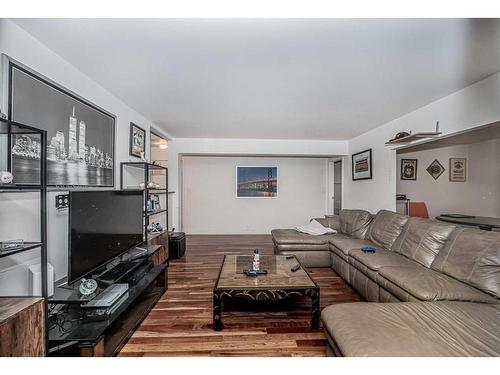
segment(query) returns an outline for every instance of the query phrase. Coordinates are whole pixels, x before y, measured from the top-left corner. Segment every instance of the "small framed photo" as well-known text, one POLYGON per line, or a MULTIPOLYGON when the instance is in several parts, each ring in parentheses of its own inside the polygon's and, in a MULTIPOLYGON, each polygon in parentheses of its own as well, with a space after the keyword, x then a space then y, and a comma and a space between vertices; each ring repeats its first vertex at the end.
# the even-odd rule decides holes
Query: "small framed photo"
POLYGON ((131 122, 130 125, 130 141, 129 152, 131 156, 140 157, 145 154, 146 133, 144 129, 131 122))
POLYGON ((401 162, 401 168, 400 179, 403 180, 416 180, 417 178, 417 159, 402 159, 401 162))
POLYGON ((372 179, 372 149, 369 149, 352 155, 352 180, 354 181, 359 180, 372 179))
POLYGON ((449 161, 449 181, 452 182, 465 182, 466 180, 467 167, 466 158, 450 158, 449 161))

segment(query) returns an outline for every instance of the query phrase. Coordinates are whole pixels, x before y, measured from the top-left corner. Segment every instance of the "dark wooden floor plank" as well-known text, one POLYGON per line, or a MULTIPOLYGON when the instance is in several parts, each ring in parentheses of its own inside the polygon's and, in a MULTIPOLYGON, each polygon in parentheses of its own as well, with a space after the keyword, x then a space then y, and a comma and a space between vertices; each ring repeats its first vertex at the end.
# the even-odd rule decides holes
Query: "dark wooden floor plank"
MULTIPOLYGON (((306 299, 282 306, 283 310, 271 309, 264 311, 253 311, 250 306, 238 307, 223 314, 224 330, 216 333, 212 328, 212 290, 224 255, 233 254, 251 254, 256 247, 264 254, 272 254, 272 244, 271 237, 266 235, 193 235, 187 237, 187 250, 184 259, 171 261, 169 271, 169 288, 122 350, 119 356, 298 356, 324 356, 326 341, 322 328, 313 330, 309 326, 311 302, 306 299)), ((360 297, 330 268, 312 268, 307 270, 321 288, 321 307, 336 303, 359 301, 360 297)))

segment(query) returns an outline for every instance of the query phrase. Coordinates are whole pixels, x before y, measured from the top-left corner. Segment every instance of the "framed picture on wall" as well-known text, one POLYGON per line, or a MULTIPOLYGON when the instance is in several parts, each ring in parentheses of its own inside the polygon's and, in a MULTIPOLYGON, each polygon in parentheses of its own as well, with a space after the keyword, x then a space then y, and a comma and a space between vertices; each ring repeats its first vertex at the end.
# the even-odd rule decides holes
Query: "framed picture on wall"
POLYGON ((402 159, 401 162, 401 168, 400 179, 403 180, 416 180, 417 178, 417 159, 402 159))
POLYGON ((262 166, 236 166, 236 198, 276 198, 278 195, 278 168, 275 166, 270 167, 262 166))
MULTIPOLYGON (((47 130, 47 182, 48 186, 65 187, 114 187, 114 150, 115 116, 109 113, 52 81, 27 68, 9 60, 9 118, 14 121, 47 130)), ((10 163, 12 172, 18 184, 37 184, 38 172, 32 172, 39 168, 40 152, 40 141, 29 134, 17 134, 12 137, 10 148, 12 152, 10 163)))
POLYGON ((131 156, 139 157, 139 158, 145 155, 146 133, 144 129, 135 124, 131 122, 130 125, 130 139, 129 152, 131 156))
POLYGON ((428 167, 427 169, 426 169, 429 174, 436 180, 444 173, 445 169, 437 159, 435 159, 428 167))
POLYGON ((466 180, 466 175, 467 171, 466 164, 467 159, 465 158, 450 158, 449 161, 449 181, 452 182, 465 182, 466 180))
POLYGON ((354 181, 359 180, 372 179, 372 151, 373 150, 369 149, 352 155, 352 180, 354 181))

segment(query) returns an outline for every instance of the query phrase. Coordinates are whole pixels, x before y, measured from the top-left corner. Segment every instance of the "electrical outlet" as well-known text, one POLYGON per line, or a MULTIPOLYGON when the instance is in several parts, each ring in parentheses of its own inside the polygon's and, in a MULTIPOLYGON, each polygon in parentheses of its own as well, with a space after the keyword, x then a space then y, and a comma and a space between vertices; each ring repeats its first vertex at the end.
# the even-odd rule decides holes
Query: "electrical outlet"
POLYGON ((69 206, 69 194, 60 194, 55 197, 56 199, 56 209, 61 209, 70 207, 69 206))

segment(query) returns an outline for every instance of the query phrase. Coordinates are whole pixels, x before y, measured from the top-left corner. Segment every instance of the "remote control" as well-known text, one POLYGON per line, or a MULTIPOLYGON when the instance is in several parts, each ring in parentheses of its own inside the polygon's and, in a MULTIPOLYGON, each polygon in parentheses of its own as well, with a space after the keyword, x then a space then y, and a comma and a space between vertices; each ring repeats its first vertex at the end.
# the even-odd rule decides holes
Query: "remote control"
POLYGON ((293 256, 286 256, 286 258, 287 260, 292 259, 295 257, 293 256))
POLYGON ((252 269, 247 269, 249 270, 244 270, 244 274, 247 276, 253 277, 261 275, 267 275, 267 270, 262 270, 256 271, 252 269))
POLYGON ((295 272, 300 269, 301 265, 300 267, 300 264, 296 264, 295 266, 290 269, 292 270, 290 271, 295 272))
POLYGON ((365 253, 375 253, 376 251, 377 250, 373 247, 369 246, 364 246, 360 249, 365 253))

